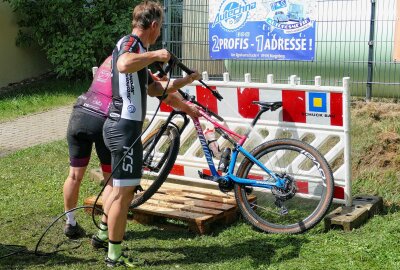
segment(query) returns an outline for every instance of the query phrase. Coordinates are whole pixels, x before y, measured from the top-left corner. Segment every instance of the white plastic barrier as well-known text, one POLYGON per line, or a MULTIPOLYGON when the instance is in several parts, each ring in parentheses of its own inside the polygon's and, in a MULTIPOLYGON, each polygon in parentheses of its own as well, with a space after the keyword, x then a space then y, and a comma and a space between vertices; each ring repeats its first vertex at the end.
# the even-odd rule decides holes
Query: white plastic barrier
MULTIPOLYGON (((217 89, 224 98, 222 101, 218 101, 211 93, 198 82, 183 88, 182 90, 196 96, 198 101, 223 117, 229 127, 234 130, 245 130, 260 108, 251 102, 256 100, 267 101, 283 101, 283 107, 274 112, 265 112, 251 133, 244 147, 249 150, 263 142, 282 137, 289 137, 304 140, 322 152, 333 168, 335 182, 334 201, 344 203, 348 206, 352 205, 351 188, 350 145, 350 135, 349 78, 343 78, 343 87, 325 86, 320 85, 321 77, 315 77, 315 85, 300 85, 298 78, 294 75, 289 78, 289 84, 273 84, 273 75, 267 75, 267 83, 252 83, 250 74, 245 74, 245 82, 237 82, 229 81, 229 74, 224 74, 224 81, 208 81, 207 73, 203 73, 203 79, 211 87, 217 89)), ((173 179, 201 182, 207 181, 199 178, 198 171, 209 172, 207 163, 202 152, 199 140, 193 141, 195 131, 192 121, 181 135, 181 149, 187 149, 180 153, 169 177, 173 179)), ((166 105, 162 105, 160 111, 144 136, 166 119, 171 109, 166 105)), ((148 98, 147 118, 151 119, 158 105, 158 100, 154 98, 148 98)), ((218 143, 224 146, 229 144, 220 136, 218 143)), ((215 165, 218 165, 219 160, 214 160, 215 165)), ((311 184, 308 189, 312 190, 311 184)))

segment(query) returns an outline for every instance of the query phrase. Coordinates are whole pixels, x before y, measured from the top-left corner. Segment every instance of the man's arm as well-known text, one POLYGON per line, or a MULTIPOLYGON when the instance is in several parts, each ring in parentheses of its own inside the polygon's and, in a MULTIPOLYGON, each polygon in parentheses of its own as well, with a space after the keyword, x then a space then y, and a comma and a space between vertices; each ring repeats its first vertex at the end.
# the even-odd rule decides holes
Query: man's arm
POLYGON ((194 104, 188 105, 185 100, 178 92, 174 92, 174 93, 167 94, 169 95, 162 101, 164 102, 170 106, 175 108, 188 114, 189 116, 194 117, 200 117, 201 115, 199 111, 195 105, 194 104))
MULTIPOLYGON (((191 83, 195 80, 197 80, 201 79, 201 75, 196 71, 195 72, 182 78, 178 78, 170 81, 167 88, 166 93, 171 93, 176 92, 178 88, 179 89, 186 85, 191 83)), ((164 91, 165 87, 167 86, 167 82, 165 81, 154 81, 153 83, 149 84, 148 89, 148 94, 151 96, 161 96, 164 91)))
POLYGON ((133 73, 138 71, 157 61, 162 62, 166 62, 169 60, 170 56, 169 52, 164 49, 160 49, 162 50, 151 51, 143 53, 136 53, 126 52, 122 54, 118 57, 117 64, 117 68, 120 73, 133 73))

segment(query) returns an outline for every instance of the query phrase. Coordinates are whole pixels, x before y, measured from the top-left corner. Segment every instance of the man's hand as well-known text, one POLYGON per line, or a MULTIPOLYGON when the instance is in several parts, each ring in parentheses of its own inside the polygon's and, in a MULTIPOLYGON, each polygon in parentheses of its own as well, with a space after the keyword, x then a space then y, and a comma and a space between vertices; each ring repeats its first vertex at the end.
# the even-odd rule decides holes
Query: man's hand
POLYGON ((183 111, 193 118, 201 117, 202 116, 199 110, 196 105, 192 104, 191 104, 187 106, 183 111))
POLYGON ((169 51, 165 49, 161 49, 159 50, 153 51, 156 55, 156 60, 157 62, 161 62, 165 63, 169 61, 171 56, 169 52, 167 52, 169 51))
POLYGON ((198 71, 194 71, 192 74, 185 76, 185 80, 187 77, 189 81, 188 85, 189 84, 196 80, 200 80, 201 79, 201 75, 198 71))

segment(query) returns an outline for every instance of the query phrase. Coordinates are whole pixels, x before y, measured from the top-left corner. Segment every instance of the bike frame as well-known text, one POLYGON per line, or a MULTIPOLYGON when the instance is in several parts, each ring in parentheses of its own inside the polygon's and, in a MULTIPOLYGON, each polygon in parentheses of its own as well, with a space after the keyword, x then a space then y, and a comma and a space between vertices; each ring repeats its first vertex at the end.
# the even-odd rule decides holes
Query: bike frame
MULTIPOLYGON (((212 159, 212 155, 210 151, 204 135, 203 130, 200 124, 199 118, 192 118, 198 136, 210 170, 215 181, 221 180, 221 178, 227 181, 231 181, 249 186, 266 188, 270 189, 274 187, 282 188, 285 184, 285 180, 281 178, 276 174, 268 169, 251 154, 242 147, 248 137, 248 134, 244 135, 238 134, 226 127, 222 125, 212 118, 202 108, 198 108, 201 115, 218 129, 229 136, 227 139, 234 145, 227 173, 223 176, 219 174, 212 159), (234 175, 234 170, 237 158, 239 153, 243 154, 247 158, 272 177, 275 181, 267 184, 265 181, 261 181, 245 178, 241 178, 234 175), (235 136, 237 139, 233 139, 235 136)), ((259 117, 255 118, 254 125, 259 117)))

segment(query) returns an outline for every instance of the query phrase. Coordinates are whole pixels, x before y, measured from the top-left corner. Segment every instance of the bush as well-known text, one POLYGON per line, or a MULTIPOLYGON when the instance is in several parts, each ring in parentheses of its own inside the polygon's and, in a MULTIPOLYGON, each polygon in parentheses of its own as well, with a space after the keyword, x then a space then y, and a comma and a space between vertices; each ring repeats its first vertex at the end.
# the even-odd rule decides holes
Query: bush
POLYGON ((59 76, 70 77, 90 77, 91 66, 98 66, 111 52, 119 38, 131 31, 132 8, 141 0, 106 0, 102 1, 88 0, 2 0, 9 3, 18 17, 20 29, 16 41, 17 45, 27 47, 37 44, 44 50, 49 61, 54 66, 54 70, 59 76))

